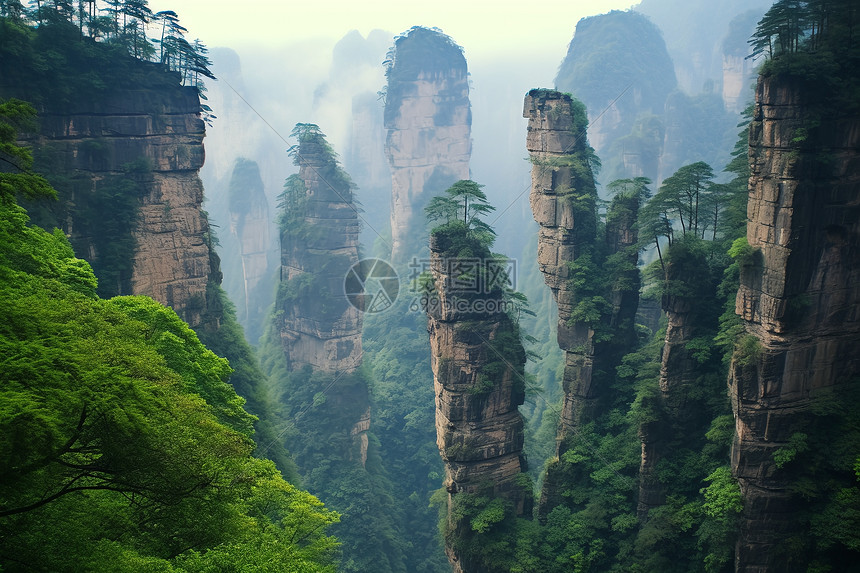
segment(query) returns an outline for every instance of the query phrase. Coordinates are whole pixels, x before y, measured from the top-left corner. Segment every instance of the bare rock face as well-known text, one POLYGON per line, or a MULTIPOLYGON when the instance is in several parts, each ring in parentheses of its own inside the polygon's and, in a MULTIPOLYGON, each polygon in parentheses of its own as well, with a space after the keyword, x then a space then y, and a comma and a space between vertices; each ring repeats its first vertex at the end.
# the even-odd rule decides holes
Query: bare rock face
POLYGON ((392 261, 401 262, 412 256, 426 243, 425 223, 421 211, 429 198, 443 191, 456 181, 469 178, 469 163, 471 152, 471 115, 467 66, 461 50, 449 37, 437 31, 416 27, 397 39, 390 56, 384 120, 387 133, 385 148, 392 176, 391 226, 392 234, 392 261))
POLYGON ((69 195, 69 211, 63 227, 84 258, 97 261, 102 254, 96 249, 94 237, 82 235, 79 229, 86 229, 84 214, 77 213, 74 206, 85 201, 84 195, 93 194, 108 179, 133 178, 138 184, 136 221, 131 232, 136 243, 131 275, 118 283, 116 290, 119 294, 144 294, 170 306, 192 326, 197 326, 206 307, 206 285, 213 273, 212 254, 208 241, 209 225, 202 208, 203 188, 198 172, 204 161, 203 141, 206 126, 199 116, 200 104, 195 88, 177 86, 172 88, 120 90, 97 104, 99 108, 60 115, 49 112, 40 113, 41 136, 39 144, 51 157, 54 173, 66 173, 76 181, 69 195), (133 174, 129 174, 129 165, 135 165, 133 174))
POLYGON ((846 398, 848 385, 860 372, 860 219, 860 119, 852 117, 833 118, 835 110, 828 110, 817 129, 810 129, 808 93, 788 80, 765 78, 758 81, 755 115, 750 134, 750 160, 751 170, 747 238, 753 251, 742 270, 736 309, 753 341, 734 355, 729 381, 737 428, 731 463, 745 499, 740 532, 736 550, 736 571, 751 572, 807 570, 802 558, 792 560, 786 549, 789 538, 797 530, 803 499, 790 491, 790 466, 778 467, 773 454, 785 447, 821 396, 830 395, 838 401, 846 398), (828 161, 821 161, 826 148, 828 161))
POLYGON ((570 272, 568 264, 576 259, 586 247, 594 244, 596 220, 589 210, 578 212, 566 195, 572 191, 595 187, 589 171, 584 178, 565 159, 585 150, 584 125, 577 125, 573 99, 568 95, 548 90, 532 90, 525 96, 524 117, 528 118, 527 148, 533 163, 530 202, 534 217, 540 226, 538 242, 538 264, 558 306, 558 344, 565 351, 564 400, 558 437, 565 438, 583 419, 591 417, 598 389, 593 387, 591 377, 594 355, 594 332, 584 324, 571 322, 572 312, 577 302, 573 289, 569 282, 570 272))
POLYGON ((352 372, 360 365, 362 356, 361 335, 361 314, 345 297, 344 280, 351 266, 358 262, 358 237, 360 226, 349 179, 337 164, 335 156, 319 131, 300 135, 296 161, 301 170, 287 181, 286 213, 282 222, 281 243, 281 281, 277 303, 280 314, 277 325, 285 353, 291 370, 298 370, 304 365, 310 365, 316 370, 331 372, 352 372))
POLYGON ((480 565, 470 564, 468 557, 461 556, 452 540, 471 533, 469 524, 454 523, 452 510, 458 495, 480 494, 511 501, 516 516, 531 515, 531 491, 518 482, 526 468, 522 452, 524 441, 524 421, 518 410, 525 397, 524 374, 525 352, 520 341, 518 328, 504 310, 502 293, 498 289, 488 293, 463 293, 456 290, 456 258, 449 250, 444 236, 435 233, 431 238, 431 270, 435 287, 434 302, 426 306, 435 392, 437 442, 445 467, 444 485, 448 492, 448 532, 446 536, 446 551, 455 571, 483 571, 480 565))

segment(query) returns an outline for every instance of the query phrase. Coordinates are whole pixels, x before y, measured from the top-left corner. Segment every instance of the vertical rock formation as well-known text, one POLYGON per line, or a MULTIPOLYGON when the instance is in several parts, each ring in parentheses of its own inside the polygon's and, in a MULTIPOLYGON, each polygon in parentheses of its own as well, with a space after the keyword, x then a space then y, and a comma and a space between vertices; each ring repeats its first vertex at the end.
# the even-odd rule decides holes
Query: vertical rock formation
POLYGON ((236 277, 240 283, 238 290, 242 296, 237 301, 237 319, 246 326, 246 336, 254 344, 261 333, 263 318, 268 306, 268 294, 261 290, 272 287, 267 279, 270 275, 269 259, 271 240, 269 230, 270 221, 269 206, 257 163, 244 158, 238 158, 235 163, 228 190, 228 204, 230 219, 229 232, 234 244, 234 252, 221 256, 225 261, 229 255, 238 258, 238 266, 241 271, 236 277))
POLYGON ((723 55, 722 97, 727 109, 732 112, 740 113, 748 103, 749 86, 754 68, 752 64, 745 54, 727 53, 723 55))
POLYGON ((377 93, 367 91, 352 97, 352 112, 349 145, 344 156, 344 165, 362 191, 363 219, 366 224, 363 228, 362 244, 371 247, 390 222, 391 194, 392 180, 385 151, 386 131, 384 125, 384 110, 379 101, 380 97, 377 93))
MULTIPOLYGON (((596 189, 590 166, 592 151, 584 136, 587 123, 584 106, 569 95, 547 90, 532 90, 525 96, 524 115, 528 120, 527 146, 533 165, 530 201, 535 220, 539 223, 538 264, 558 306, 558 343, 566 356, 562 385, 564 396, 558 431, 557 455, 561 457, 570 447, 570 440, 578 434, 581 426, 596 419, 603 411, 610 396, 609 382, 616 366, 635 340, 634 319, 638 304, 639 277, 635 265, 638 255, 635 225, 641 194, 632 190, 619 193, 613 200, 607 215, 603 252, 616 257, 618 270, 609 270, 597 247, 596 189)), ((556 459, 548 466, 539 512, 544 515, 563 500, 560 495, 563 468, 556 459)))
MULTIPOLYGON (((513 516, 531 515, 531 490, 522 483, 525 462, 522 453, 524 439, 523 420, 518 410, 525 397, 524 368, 526 357, 520 338, 518 327, 507 314, 502 291, 499 287, 478 292, 457 289, 462 270, 454 243, 463 244, 462 227, 460 233, 444 231, 432 233, 430 243, 431 263, 434 291, 426 307, 436 402, 437 443, 445 466, 444 486, 448 492, 448 519, 446 531, 446 552, 455 572, 475 573, 488 570, 474 556, 468 545, 475 535, 468 520, 455 517, 457 503, 469 507, 465 499, 485 496, 510 502, 513 516)), ((469 252, 486 255, 473 271, 476 277, 485 273, 489 251, 475 240, 466 239, 474 250, 469 252)))
POLYGON ((471 115, 467 67, 462 51, 451 38, 437 31, 415 26, 396 40, 388 60, 385 117, 387 136, 385 147, 392 178, 391 224, 392 238, 392 260, 399 263, 416 254, 425 245, 426 233, 421 210, 430 197, 443 191, 456 181, 469 178, 469 163, 471 151, 471 115))
POLYGON ((589 168, 584 175, 573 168, 571 158, 586 153, 584 109, 568 95, 548 90, 532 90, 525 96, 524 115, 528 120, 527 148, 533 163, 530 201, 534 217, 540 226, 538 244, 538 264, 558 306, 558 344, 565 351, 564 404, 560 420, 559 437, 562 441, 582 420, 592 417, 600 389, 592 385, 591 376, 594 356, 593 331, 585 324, 571 320, 577 301, 574 289, 570 282, 571 272, 569 264, 594 245, 596 229, 596 214, 590 209, 578 209, 568 195, 573 192, 597 195, 589 168))
POLYGON ((689 345, 702 331, 709 332, 715 328, 716 317, 702 311, 702 301, 713 300, 716 296, 703 253, 678 238, 665 253, 665 278, 666 290, 672 293, 661 296, 661 307, 667 319, 666 331, 662 351, 659 378, 659 393, 649 406, 659 413, 658 419, 641 424, 638 431, 642 445, 639 476, 638 516, 641 522, 646 519, 650 510, 662 504, 666 496, 665 485, 658 482, 656 472, 658 462, 688 444, 689 440, 704 433, 710 420, 702 403, 701 389, 696 393, 697 385, 702 385, 703 365, 697 362, 689 345))
POLYGON ((290 429, 282 435, 309 490, 344 517, 333 532, 341 543, 343 569, 355 571, 406 571, 402 528, 401 507, 397 506, 391 493, 394 489, 383 467, 377 441, 370 437, 372 422, 368 370, 362 367, 362 314, 349 300, 369 312, 373 302, 361 303, 360 299, 378 294, 376 287, 383 282, 372 266, 352 272, 358 260, 359 219, 349 176, 340 168, 334 151, 315 124, 298 124, 292 133, 299 143, 290 150, 299 171, 287 179, 280 201, 281 276, 275 305, 267 331, 261 340, 261 355, 281 404, 279 424, 290 429))
MULTIPOLYGON (((860 257, 860 118, 841 114, 837 107, 816 102, 811 88, 789 80, 771 77, 758 80, 755 115, 750 134, 750 191, 747 239, 753 251, 744 263, 736 306, 749 337, 735 354, 730 375, 730 386, 737 431, 732 451, 732 465, 743 492, 744 504, 740 535, 736 549, 736 570, 743 573, 806 570, 808 554, 791 555, 788 540, 805 526, 802 517, 806 501, 792 487, 803 462, 776 462, 777 456, 799 432, 813 440, 823 415, 816 408, 828 396, 846 408, 851 406, 849 389, 860 373, 860 257)), ((842 455, 837 448, 828 452, 828 459, 836 463, 842 455)), ((822 445, 829 449, 841 436, 837 433, 822 445)))
POLYGON ((99 277, 104 294, 145 294, 173 308, 192 326, 197 326, 206 308, 206 285, 215 272, 209 241, 209 224, 202 209, 203 187, 198 172, 204 161, 203 141, 205 126, 199 115, 200 105, 196 89, 175 84, 143 89, 117 90, 97 101, 81 102, 71 112, 57 113, 49 108, 40 113, 41 138, 39 152, 63 199, 57 219, 45 223, 61 225, 78 252, 93 263, 95 269, 105 269, 99 277), (124 212, 99 213, 109 202, 123 206, 124 212), (116 252, 116 244, 127 241, 130 233, 129 252, 116 252), (130 228, 117 228, 116 221, 130 222, 130 228), (107 251, 118 260, 105 261, 107 251))
POLYGON ((328 372, 353 372, 361 363, 361 313, 347 301, 344 290, 344 279, 351 266, 358 261, 358 236, 360 228, 357 210, 353 202, 352 183, 338 165, 333 152, 316 126, 300 123, 299 145, 294 159, 300 168, 299 173, 288 178, 284 195, 285 211, 281 221, 281 282, 277 304, 278 317, 275 324, 291 370, 299 370, 304 365, 328 372))

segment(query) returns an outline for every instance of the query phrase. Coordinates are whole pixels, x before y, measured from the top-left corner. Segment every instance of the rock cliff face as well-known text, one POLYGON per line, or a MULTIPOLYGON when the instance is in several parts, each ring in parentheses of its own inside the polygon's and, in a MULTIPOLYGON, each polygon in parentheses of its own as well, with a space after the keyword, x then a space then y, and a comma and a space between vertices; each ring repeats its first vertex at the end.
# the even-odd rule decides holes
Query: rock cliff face
POLYGON ((286 210, 281 223, 281 281, 276 309, 282 312, 276 326, 291 370, 297 370, 306 364, 325 372, 352 372, 360 365, 362 353, 361 338, 361 314, 345 297, 344 280, 351 266, 358 261, 358 237, 360 226, 349 179, 337 164, 336 158, 320 132, 312 131, 299 136, 296 161, 301 170, 287 181, 285 199, 286 210))
POLYGON ((416 27, 397 39, 389 56, 388 81, 385 106, 386 150, 392 178, 391 222, 392 238, 392 261, 402 262, 411 256, 416 256, 426 241, 425 223, 420 213, 429 198, 443 191, 456 181, 469 178, 469 163, 471 152, 471 115, 467 66, 461 50, 450 38, 437 31, 416 27))
POLYGON ((85 221, 86 214, 76 209, 110 180, 132 179, 137 183, 134 222, 131 232, 135 245, 131 274, 118 279, 114 292, 121 294, 145 294, 173 308, 192 326, 198 325, 206 304, 206 285, 213 273, 212 254, 208 243, 209 225, 202 208, 203 188, 198 173, 203 163, 205 126, 199 115, 200 105, 196 89, 177 85, 173 88, 121 90, 96 103, 92 109, 80 109, 60 115, 48 110, 40 113, 41 138, 38 143, 44 154, 50 156, 52 174, 70 177, 74 184, 65 188, 58 184, 67 199, 63 228, 81 255, 97 263, 103 255, 97 247, 97 237, 87 235, 87 230, 100 222, 85 221))
POLYGON ((809 117, 809 92, 786 80, 767 78, 758 80, 755 115, 750 134, 750 161, 751 169, 747 240, 754 250, 742 271, 736 309, 753 341, 734 355, 729 383, 737 426, 731 463, 745 499, 736 559, 736 571, 747 572, 807 570, 802 557, 792 560, 786 543, 799 526, 803 499, 790 489, 791 466, 779 467, 773 457, 800 430, 810 432, 806 425, 817 402, 829 394, 841 403, 848 399, 846 389, 860 371, 860 210, 860 118, 834 117, 839 111, 831 108, 820 115, 817 130, 809 117))
POLYGON ((431 269, 434 285, 433 301, 426 306, 435 392, 437 442, 445 467, 444 485, 448 493, 448 531, 446 537, 446 551, 455 571, 474 572, 483 570, 458 552, 458 538, 472 534, 469 523, 455 523, 452 511, 458 495, 482 494, 512 502, 516 516, 529 515, 531 511, 530 491, 517 482, 526 467, 522 453, 524 440, 523 421, 518 409, 525 397, 524 372, 525 352, 519 338, 518 328, 505 312, 502 292, 497 289, 488 293, 464 293, 457 290, 456 257, 451 250, 451 238, 442 232, 431 235, 431 269))
POLYGON ((569 95, 547 90, 532 90, 525 96, 524 117, 528 118, 527 148, 533 163, 530 201, 534 217, 540 226, 538 242, 538 264, 558 306, 558 345, 565 351, 564 400, 558 436, 562 441, 585 419, 589 419, 593 413, 600 389, 592 385, 592 373, 594 354, 593 331, 583 323, 571 323, 571 317, 577 302, 575 293, 569 281, 570 273, 569 263, 581 255, 583 251, 594 243, 596 223, 593 212, 575 210, 573 202, 564 195, 574 190, 595 189, 589 170, 584 177, 573 169, 567 158, 585 151, 584 123, 577 123, 573 101, 569 95))

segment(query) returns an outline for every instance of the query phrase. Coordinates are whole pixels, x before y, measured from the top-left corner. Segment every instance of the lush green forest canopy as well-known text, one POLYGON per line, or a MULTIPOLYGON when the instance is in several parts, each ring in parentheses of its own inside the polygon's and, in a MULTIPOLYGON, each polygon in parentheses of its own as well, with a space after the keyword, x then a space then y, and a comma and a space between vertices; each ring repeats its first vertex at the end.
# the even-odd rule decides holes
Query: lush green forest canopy
POLYGON ((146 297, 97 298, 97 282, 88 263, 76 257, 62 232, 50 233, 29 225, 26 212, 16 204, 15 193, 25 196, 54 194, 41 178, 30 171, 30 151, 15 144, 17 129, 33 124, 34 108, 17 101, 0 103, 0 154, 15 161, 15 170, 0 172, 0 345, 2 352, 0 479, 0 561, 4 571, 33 570, 74 571, 177 571, 258 570, 267 563, 288 563, 292 570, 331 572, 336 541, 325 534, 325 527, 338 521, 338 515, 324 508, 317 499, 286 482, 271 461, 254 458, 253 417, 242 408, 244 402, 227 382, 232 371, 227 361, 211 352, 173 311, 146 297))
POLYGON ((577 25, 576 31, 568 49, 568 54, 580 54, 580 57, 565 59, 555 79, 555 84, 559 89, 571 92, 590 106, 605 106, 630 89, 638 93, 639 104, 634 104, 634 98, 619 99, 618 105, 628 110, 635 108, 642 112, 661 113, 666 96, 676 88, 674 67, 663 43, 661 32, 646 16, 630 11, 614 11, 610 13, 583 19, 577 25), (627 54, 623 59, 617 58, 618 54, 627 54))

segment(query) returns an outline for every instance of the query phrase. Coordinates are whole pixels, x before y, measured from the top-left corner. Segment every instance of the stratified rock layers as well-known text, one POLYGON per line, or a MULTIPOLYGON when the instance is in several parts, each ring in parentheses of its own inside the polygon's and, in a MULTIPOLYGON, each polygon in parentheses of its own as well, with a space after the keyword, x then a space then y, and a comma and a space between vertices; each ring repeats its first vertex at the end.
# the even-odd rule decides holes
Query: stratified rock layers
POLYGON ((734 355, 730 384, 737 431, 732 452, 732 466, 743 492, 744 506, 736 555, 736 570, 742 573, 807 570, 798 560, 791 561, 786 547, 799 522, 800 497, 791 491, 787 472, 776 465, 773 453, 785 446, 818 397, 832 393, 838 399, 850 382, 860 374, 860 157, 860 120, 855 117, 832 118, 839 111, 831 109, 817 125, 809 119, 809 92, 788 81, 765 77, 758 82, 755 115, 750 134, 750 160, 751 170, 747 238, 754 252, 742 271, 736 311, 744 320, 746 332, 759 342, 734 355))
POLYGON ((297 156, 299 173, 288 180, 290 196, 285 198, 288 213, 292 213, 292 220, 282 222, 281 247, 281 283, 278 301, 280 314, 276 324, 291 371, 298 370, 304 365, 310 365, 316 370, 331 372, 351 372, 359 367, 362 356, 361 333, 361 314, 345 297, 344 280, 351 266, 358 262, 358 238, 360 227, 357 211, 353 203, 351 183, 337 165, 336 158, 320 133, 301 135, 297 156))
POLYGON ((569 263, 575 260, 587 246, 593 245, 595 238, 595 219, 592 210, 577 211, 572 200, 565 196, 573 191, 583 192, 585 187, 595 187, 590 173, 583 179, 564 158, 585 150, 586 144, 584 134, 576 126, 572 98, 568 95, 548 90, 532 90, 525 96, 524 117, 528 118, 527 148, 533 163, 530 201, 534 217, 540 226, 538 241, 538 264, 558 306, 558 345, 565 351, 564 400, 559 429, 560 443, 576 429, 583 419, 591 419, 600 389, 591 385, 594 353, 593 332, 587 325, 570 321, 577 300, 571 284, 569 263))
MULTIPOLYGON (((203 140, 206 126, 199 116, 200 102, 195 88, 177 85, 171 88, 119 90, 98 103, 98 109, 56 115, 49 110, 40 113, 41 145, 49 148, 55 166, 75 179, 77 192, 94 192, 105 178, 126 176, 128 165, 138 162, 144 172, 135 178, 143 186, 133 234, 136 244, 130 290, 120 289, 120 294, 145 294, 171 307, 193 326, 198 325, 206 305, 206 286, 213 271, 208 241, 209 225, 202 208, 203 188, 198 173, 204 162, 203 140)), ((76 219, 73 213, 62 225, 77 246, 84 245, 80 255, 88 259, 97 259, 100 255, 90 244, 89 238, 76 235, 76 219)), ((69 204, 74 205, 77 198, 71 196, 69 204)))
POLYGON ((426 244, 425 223, 420 213, 429 198, 440 193, 456 181, 469 178, 469 163, 471 152, 471 115, 467 66, 461 50, 450 38, 439 32, 423 28, 414 28, 396 40, 389 69, 385 108, 386 150, 392 178, 391 226, 392 236, 392 261, 402 262, 413 256, 426 244))
POLYGON ((437 442, 445 467, 444 485, 448 492, 448 535, 446 539, 446 552, 456 572, 472 572, 485 570, 458 553, 456 538, 473 534, 469 525, 453 522, 452 509, 459 494, 482 494, 512 502, 514 514, 519 516, 531 514, 531 491, 519 481, 526 466, 522 454, 524 439, 524 422, 517 408, 524 402, 524 367, 526 356, 519 338, 518 328, 504 310, 503 297, 501 291, 473 294, 458 293, 452 286, 457 284, 458 266, 445 236, 434 234, 431 238, 431 267, 435 288, 434 302, 426 306, 435 394, 437 442))

